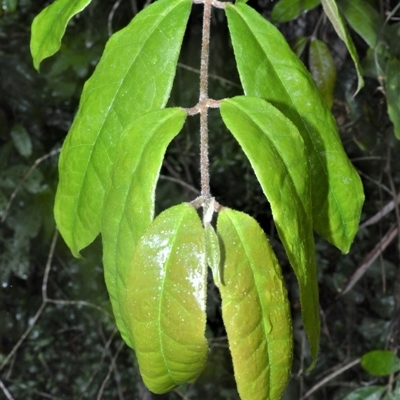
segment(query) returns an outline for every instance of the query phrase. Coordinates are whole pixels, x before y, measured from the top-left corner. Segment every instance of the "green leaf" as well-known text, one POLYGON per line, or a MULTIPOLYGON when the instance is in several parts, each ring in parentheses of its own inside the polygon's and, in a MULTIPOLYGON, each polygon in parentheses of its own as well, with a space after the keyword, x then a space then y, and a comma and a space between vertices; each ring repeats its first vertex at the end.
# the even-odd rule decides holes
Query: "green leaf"
POLYGON ((191 0, 160 0, 141 11, 126 28, 114 34, 108 42, 103 55, 93 75, 85 84, 78 112, 64 144, 60 158, 59 169, 60 174, 55 206, 55 217, 61 234, 75 256, 79 255, 80 250, 90 244, 99 233, 103 214, 103 203, 110 186, 112 166, 119 137, 123 130, 141 114, 163 108, 168 100, 173 81, 182 40, 191 7, 191 0))
POLYGON ((391 58, 388 62, 386 66, 385 89, 386 89, 387 101, 388 113, 391 120, 394 126, 394 132, 396 137, 400 140, 400 99, 399 95, 400 91, 400 61, 395 58, 391 58))
POLYGON ((369 373, 373 375, 380 376, 386 376, 400 371, 400 360, 393 352, 386 350, 377 350, 369 352, 363 355, 361 359, 361 366, 369 373))
POLYGON ((384 23, 384 19, 377 10, 373 7, 371 3, 365 0, 336 0, 339 6, 349 24, 365 41, 372 48, 376 46, 381 29, 384 23))
POLYGON ((279 264, 266 236, 256 221, 246 214, 225 208, 218 214, 217 227, 223 251, 223 284, 219 285, 222 301, 222 313, 231 352, 238 391, 242 400, 267 399, 275 400, 281 397, 288 381, 291 368, 293 346, 290 307, 284 282, 279 264))
POLYGON ((357 51, 341 15, 335 0, 321 0, 324 10, 327 16, 331 22, 336 32, 340 38, 344 41, 352 59, 354 63, 356 69, 358 80, 358 85, 356 90, 355 95, 359 92, 364 85, 363 74, 361 66, 358 57, 357 51))
POLYGON ((289 42, 289 44, 293 52, 299 57, 302 55, 309 40, 309 38, 302 36, 300 36, 289 42))
POLYGON ((345 154, 333 117, 317 89, 309 72, 291 50, 285 39, 274 26, 247 5, 226 5, 226 11, 240 78, 246 95, 264 98, 273 104, 295 124, 302 136, 307 149, 307 157, 310 162, 312 186, 312 212, 314 228, 318 233, 344 252, 348 252, 357 230, 364 197, 360 178, 345 154))
POLYGON ((304 142, 296 127, 276 108, 263 99, 252 97, 242 96, 222 101, 220 111, 226 125, 240 144, 251 164, 266 196, 270 202, 273 216, 278 232, 299 282, 303 321, 311 346, 311 353, 315 364, 319 343, 320 327, 319 323, 317 273, 315 261, 315 253, 312 226, 309 175, 309 169, 304 142))
POLYGON ((282 23, 290 21, 298 17, 303 13, 312 9, 316 7, 320 4, 321 0, 280 0, 274 5, 271 16, 271 22, 276 23, 282 23))
POLYGON ((332 108, 334 99, 334 92, 337 73, 332 55, 327 45, 322 41, 315 39, 311 41, 309 53, 309 66, 314 80, 321 94, 329 108, 332 108))
POLYGON ((208 265, 212 271, 214 280, 217 285, 221 284, 221 263, 220 250, 218 238, 216 233, 213 227, 209 224, 207 224, 204 229, 205 235, 206 251, 207 257, 207 261, 208 265))
POLYGON ((381 396, 385 389, 383 386, 371 386, 369 387, 361 388, 357 389, 346 396, 343 400, 380 400, 381 396))
POLYGON ((68 23, 71 18, 88 6, 91 0, 55 0, 52 4, 48 6, 38 15, 34 19, 31 30, 32 31, 30 45, 34 66, 39 71, 40 64, 44 59, 53 55, 58 51, 68 23))
POLYGON ((164 393, 181 384, 195 380, 202 370, 206 362, 208 347, 204 334, 206 323, 205 307, 207 270, 203 227, 195 209, 190 204, 181 204, 165 211, 156 218, 139 241, 131 266, 126 288, 125 308, 129 319, 129 329, 133 340, 141 374, 147 387, 154 393, 164 393))
POLYGON ((166 148, 171 141, 181 130, 187 114, 183 109, 163 109, 148 113, 138 118, 123 131, 116 154, 112 177, 111 188, 105 202, 105 209, 102 226, 103 259, 105 279, 117 325, 125 341, 133 348, 120 308, 121 296, 125 289, 127 276, 129 272, 137 242, 153 219, 154 211, 155 189, 166 148))
POLYGON ((11 137, 15 147, 21 156, 27 158, 31 156, 32 152, 32 143, 29 134, 23 126, 19 124, 15 124, 11 131, 11 137))

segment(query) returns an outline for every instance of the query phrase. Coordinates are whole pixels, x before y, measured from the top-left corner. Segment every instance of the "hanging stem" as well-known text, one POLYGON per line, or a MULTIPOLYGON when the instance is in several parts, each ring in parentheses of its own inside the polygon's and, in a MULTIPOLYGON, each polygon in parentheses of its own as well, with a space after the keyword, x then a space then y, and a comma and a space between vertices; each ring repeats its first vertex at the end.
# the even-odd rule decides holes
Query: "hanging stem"
POLYGON ((201 185, 201 195, 206 199, 210 197, 209 159, 208 148, 208 108, 207 104, 208 96, 208 75, 209 53, 210 30, 211 14, 211 6, 212 8, 211 0, 205 0, 204 4, 203 25, 202 36, 201 61, 200 78, 200 96, 199 100, 200 112, 200 163, 201 185))

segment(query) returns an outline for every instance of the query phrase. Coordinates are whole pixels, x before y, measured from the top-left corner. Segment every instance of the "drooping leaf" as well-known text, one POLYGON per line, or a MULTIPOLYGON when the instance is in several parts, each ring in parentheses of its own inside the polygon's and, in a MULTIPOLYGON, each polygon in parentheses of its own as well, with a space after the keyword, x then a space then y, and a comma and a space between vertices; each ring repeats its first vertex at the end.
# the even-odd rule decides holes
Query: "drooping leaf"
POLYGON ((317 39, 311 41, 309 53, 309 67, 315 82, 322 96, 326 102, 329 108, 332 108, 334 97, 334 92, 336 80, 336 69, 333 58, 328 46, 324 42, 317 39))
POLYGON ((335 0, 321 0, 324 10, 327 16, 331 22, 336 32, 346 45, 346 46, 353 61, 356 69, 358 80, 358 85, 356 90, 355 95, 359 92, 364 85, 363 74, 361 66, 358 57, 357 51, 341 15, 335 0))
POLYGON ((363 0, 336 0, 339 6, 349 24, 365 41, 372 48, 376 46, 381 29, 384 22, 383 18, 370 2, 363 0))
POLYGON ((217 285, 221 283, 221 279, 220 260, 221 262, 219 243, 217 235, 212 225, 207 224, 204 229, 205 235, 206 251, 207 257, 207 261, 208 265, 212 271, 214 280, 217 285))
POLYGON ((53 55, 58 51, 68 23, 70 19, 89 5, 92 0, 56 0, 44 9, 40 14, 36 16, 32 24, 32 30, 30 46, 33 59, 34 67, 39 71, 40 64, 44 59, 53 55))
POLYGON ((362 356, 361 361, 361 366, 369 373, 373 375, 380 376, 387 376, 394 373, 400 371, 400 359, 392 352, 388 350, 376 350, 367 353, 362 356))
POLYGON ((394 132, 396 137, 400 140, 400 62, 397 58, 392 58, 387 62, 386 69, 385 86, 387 98, 387 104, 389 117, 392 122, 394 126, 394 132))
POLYGON ((279 235, 287 253, 290 262, 295 272, 299 283, 303 322, 310 341, 311 353, 315 363, 318 350, 320 329, 319 321, 317 276, 313 233, 312 227, 310 185, 309 178, 309 166, 304 142, 296 127, 276 108, 263 99, 253 97, 241 96, 232 99, 224 100, 221 104, 221 115, 226 125, 240 144, 251 164, 266 196, 271 206, 273 216, 279 235))
POLYGON ((312 210, 314 229, 321 235, 344 252, 348 251, 358 228, 358 224, 364 197, 360 178, 345 154, 337 129, 335 121, 314 83, 310 74, 291 50, 284 38, 275 27, 247 5, 226 5, 226 11, 240 78, 246 95, 264 98, 273 104, 295 124, 302 136, 307 149, 307 156, 310 162, 310 169, 312 184, 312 210))
POLYGON ((15 147, 21 156, 27 158, 31 156, 32 152, 32 142, 29 134, 23 126, 19 124, 15 124, 11 131, 11 137, 15 147))
POLYGON ((203 227, 195 209, 190 204, 181 204, 165 211, 156 218, 139 241, 130 268, 126 289, 126 296, 124 306, 127 312, 129 329, 135 349, 141 374, 147 387, 155 393, 163 393, 183 383, 195 380, 202 370, 206 361, 208 350, 207 342, 204 336, 206 321, 205 307, 207 270, 203 227))
POLYGON ((382 386, 371 386, 367 387, 361 388, 355 390, 347 395, 343 400, 380 400, 383 392, 384 392, 385 388, 382 386))
POLYGON ((78 112, 63 147, 59 164, 60 175, 55 204, 55 218, 61 234, 75 256, 79 255, 80 250, 90 244, 99 233, 103 211, 104 198, 109 188, 116 146, 121 132, 139 115, 164 107, 169 97, 174 77, 179 52, 191 6, 191 0, 160 0, 141 11, 126 28, 114 34, 107 43, 104 53, 93 75, 85 84, 78 112))
POLYGON ((222 301, 222 313, 231 352, 238 391, 242 400, 252 400, 256 399, 273 400, 280 399, 288 381, 291 368, 293 346, 290 307, 285 286, 280 267, 266 236, 256 221, 246 214, 229 209, 223 209, 219 214, 217 222, 217 232, 221 239, 221 246, 223 250, 223 260, 222 271, 223 283, 219 285, 222 301))
POLYGON ((321 0, 280 0, 274 5, 271 16, 271 22, 276 23, 282 23, 290 21, 298 17, 303 13, 312 9, 316 7, 320 4, 321 0))
POLYGON ((153 219, 154 211, 155 189, 166 148, 171 141, 179 132, 183 125, 187 114, 182 108, 163 109, 148 113, 139 117, 123 131, 116 153, 110 190, 105 202, 102 227, 103 257, 105 279, 117 325, 125 341, 132 347, 120 308, 121 296, 125 289, 127 275, 131 267, 131 263, 137 242, 153 219))

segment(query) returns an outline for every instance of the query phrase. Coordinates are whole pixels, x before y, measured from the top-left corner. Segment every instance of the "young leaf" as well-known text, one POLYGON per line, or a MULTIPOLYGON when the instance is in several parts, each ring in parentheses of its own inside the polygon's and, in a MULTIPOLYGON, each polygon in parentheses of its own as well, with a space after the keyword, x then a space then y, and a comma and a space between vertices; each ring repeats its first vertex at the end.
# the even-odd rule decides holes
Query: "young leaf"
POLYGON ((195 209, 190 204, 181 204, 165 211, 156 218, 139 241, 131 266, 126 287, 125 307, 128 318, 128 327, 132 337, 141 373, 147 387, 155 393, 163 393, 183 383, 195 380, 202 370, 206 361, 208 350, 207 342, 204 336, 206 320, 205 306, 207 270, 203 227, 195 209))
POLYGON ((370 352, 363 355, 361 359, 361 366, 368 372, 373 375, 378 376, 387 376, 396 372, 400 371, 400 360, 393 352, 386 350, 376 350, 370 352))
POLYGON ((304 326, 309 338, 312 356, 315 363, 318 349, 320 329, 319 321, 317 276, 311 214, 311 207, 308 160, 304 142, 296 127, 276 108, 263 99, 252 97, 242 96, 222 101, 220 111, 226 125, 240 144, 251 164, 266 196, 270 203, 275 224, 299 283, 302 312, 304 326))
POLYGON ((160 0, 141 11, 126 28, 114 34, 108 42, 103 55, 93 75, 85 84, 78 112, 64 144, 60 158, 59 167, 60 174, 55 203, 55 218, 61 234, 75 256, 79 256, 79 251, 93 241, 100 231, 104 199, 109 188, 116 147, 121 132, 139 115, 164 107, 169 97, 174 77, 179 52, 191 6, 191 0, 160 0))
POLYGON ((58 51, 68 23, 71 18, 88 6, 91 0, 56 0, 44 9, 33 21, 31 30, 32 30, 30 46, 34 67, 39 71, 40 64, 44 59, 53 55, 58 51))
POLYGON ((400 88, 400 62, 397 58, 392 58, 387 62, 386 69, 385 86, 387 98, 387 104, 389 117, 392 122, 394 126, 394 132, 396 137, 400 140, 400 102, 399 98, 400 88))
POLYGON ((361 36, 370 47, 374 48, 376 45, 378 40, 378 36, 384 23, 382 16, 379 13, 368 1, 362 0, 337 0, 338 3, 343 14, 351 27, 361 36))
POLYGON ((345 153, 339 136, 334 118, 320 95, 310 74, 292 51, 284 38, 275 27, 247 5, 239 4, 226 6, 229 27, 240 77, 246 95, 264 98, 273 104, 295 124, 303 138, 307 149, 307 157, 310 161, 312 186, 312 212, 314 228, 318 233, 344 252, 348 252, 353 239, 358 229, 358 224, 364 197, 360 178, 345 153))
POLYGON ((207 261, 208 265, 212 271, 214 280, 218 286, 221 282, 221 273, 220 266, 221 268, 220 262, 221 260, 219 243, 217 235, 212 225, 208 224, 204 227, 205 237, 206 249, 207 261))
POLYGON ((300 16, 304 12, 309 11, 316 7, 320 4, 321 0, 280 0, 274 5, 271 16, 271 22, 276 23, 282 23, 290 21, 300 16))
POLYGON ((223 251, 223 284, 219 284, 222 301, 222 313, 231 352, 238 391, 242 400, 251 400, 258 399, 273 400, 280 399, 288 381, 291 368, 293 346, 290 307, 280 267, 266 236, 255 220, 246 214, 229 209, 224 209, 218 214, 217 227, 223 251))
POLYGON ((332 55, 327 45, 323 42, 317 39, 311 41, 309 53, 309 67, 315 82, 321 94, 329 108, 332 108, 334 97, 334 91, 336 80, 336 69, 332 55))
POLYGON ((359 92, 364 85, 363 74, 361 66, 359 61, 357 52, 353 42, 340 13, 337 5, 335 0, 321 0, 324 10, 327 16, 331 22, 336 32, 340 38, 344 41, 352 59, 354 63, 356 69, 358 80, 358 85, 356 90, 355 95, 359 92))
POLYGON ((129 346, 134 347, 128 335, 120 305, 123 300, 119 297, 125 290, 127 277, 137 242, 153 219, 154 207, 155 189, 163 159, 167 146, 182 128, 187 114, 183 109, 163 109, 148 113, 139 117, 123 131, 116 153, 110 190, 105 202, 103 221, 102 225, 103 257, 105 280, 110 297, 116 322, 122 336, 129 346))

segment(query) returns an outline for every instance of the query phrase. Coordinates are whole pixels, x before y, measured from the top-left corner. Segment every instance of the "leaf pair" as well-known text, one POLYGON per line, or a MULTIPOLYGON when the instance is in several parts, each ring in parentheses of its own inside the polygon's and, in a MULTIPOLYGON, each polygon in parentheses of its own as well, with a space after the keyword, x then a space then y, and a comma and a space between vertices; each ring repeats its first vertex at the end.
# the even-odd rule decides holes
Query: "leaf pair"
POLYGON ((205 364, 208 350, 204 336, 206 317, 205 311, 207 267, 206 259, 219 260, 211 263, 215 277, 220 276, 221 280, 215 279, 221 292, 223 317, 231 350, 238 390, 242 400, 265 399, 279 399, 283 392, 290 374, 292 351, 292 335, 289 303, 279 265, 264 233, 255 220, 245 214, 224 208, 219 214, 217 225, 219 240, 210 224, 204 229, 194 208, 188 204, 181 204, 165 211, 156 218, 143 235, 138 243, 127 279, 123 310, 145 383, 153 392, 162 393, 185 382, 191 382, 200 374, 205 364), (211 239, 213 246, 207 246, 211 239), (221 247, 221 259, 218 253, 221 247))

